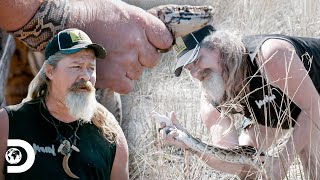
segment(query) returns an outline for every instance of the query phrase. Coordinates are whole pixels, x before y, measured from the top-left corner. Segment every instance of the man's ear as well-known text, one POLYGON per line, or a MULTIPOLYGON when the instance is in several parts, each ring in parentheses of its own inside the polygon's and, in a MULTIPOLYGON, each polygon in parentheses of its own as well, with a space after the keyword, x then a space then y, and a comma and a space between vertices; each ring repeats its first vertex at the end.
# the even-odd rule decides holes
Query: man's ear
POLYGON ((53 79, 53 73, 54 69, 52 65, 46 64, 44 68, 45 73, 47 77, 51 80, 53 79))

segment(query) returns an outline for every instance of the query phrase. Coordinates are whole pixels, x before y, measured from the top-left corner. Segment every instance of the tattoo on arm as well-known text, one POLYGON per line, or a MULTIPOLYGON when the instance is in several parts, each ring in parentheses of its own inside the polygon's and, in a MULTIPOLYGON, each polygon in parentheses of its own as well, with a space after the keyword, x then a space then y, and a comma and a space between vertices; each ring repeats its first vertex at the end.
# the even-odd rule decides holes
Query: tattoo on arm
POLYGON ((40 7, 32 19, 25 25, 20 29, 14 32, 12 32, 14 36, 23 42, 27 45, 34 50, 39 51, 44 50, 48 42, 53 38, 55 34, 64 29, 69 20, 70 16, 70 9, 69 0, 45 0, 40 7))

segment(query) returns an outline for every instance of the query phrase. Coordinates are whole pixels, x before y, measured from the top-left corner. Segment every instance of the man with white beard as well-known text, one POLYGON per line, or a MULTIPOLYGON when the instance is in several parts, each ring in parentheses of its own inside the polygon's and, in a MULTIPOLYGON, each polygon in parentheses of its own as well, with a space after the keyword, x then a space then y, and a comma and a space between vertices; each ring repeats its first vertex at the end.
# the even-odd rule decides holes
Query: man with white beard
MULTIPOLYGON (((283 179, 295 156, 299 156, 304 168, 305 179, 319 179, 319 170, 320 126, 320 95, 320 75, 319 71, 320 59, 320 39, 279 35, 260 35, 240 37, 225 31, 217 31, 210 25, 187 35, 176 39, 175 51, 177 56, 177 63, 174 75, 179 76, 184 68, 188 70, 194 79, 200 82, 203 91, 200 110, 201 120, 208 129, 214 145, 224 148, 234 148, 238 146, 253 146, 264 153, 275 144, 276 140, 285 136, 288 132, 292 132, 291 136, 279 152, 279 158, 273 158, 268 167, 270 171, 265 176, 271 179, 283 179)), ((247 166, 218 160, 211 155, 197 152, 196 154, 209 165, 218 170, 238 175, 242 178, 255 178, 247 176, 247 166)), ((177 136, 177 128, 182 128, 177 121, 175 115, 171 113, 171 121, 176 126, 166 126, 162 123, 160 133, 166 143, 187 149, 192 148, 174 138, 177 136)))
POLYGON ((83 122, 90 122, 96 108, 97 108, 97 104, 95 96, 95 89, 90 82, 86 82, 83 79, 78 82, 75 82, 70 89, 70 90, 67 94, 65 100, 65 105, 67 108, 70 114, 77 119, 78 119, 83 122), (90 92, 82 92, 78 90, 83 88, 90 92))
MULTIPOLYGON (((128 179, 128 149, 126 140, 120 127, 111 113, 95 100, 96 65, 96 58, 104 58, 106 54, 105 50, 101 45, 93 43, 86 33, 78 29, 67 29, 58 33, 48 44, 45 51, 45 62, 37 75, 30 84, 28 97, 20 104, 6 107, 0 111, 0 127, 2 128, 0 141, 7 141, 7 139, 20 139, 30 144, 33 148, 36 154, 34 163, 29 170, 21 173, 8 173, 6 170, 10 164, 6 163, 0 163, 0 168, 5 170, 4 173, 6 179, 66 179, 74 178, 87 179, 128 179)), ((7 147, 0 146, 0 151, 5 152, 7 147)), ((26 159, 26 154, 22 150, 22 157, 26 159)))

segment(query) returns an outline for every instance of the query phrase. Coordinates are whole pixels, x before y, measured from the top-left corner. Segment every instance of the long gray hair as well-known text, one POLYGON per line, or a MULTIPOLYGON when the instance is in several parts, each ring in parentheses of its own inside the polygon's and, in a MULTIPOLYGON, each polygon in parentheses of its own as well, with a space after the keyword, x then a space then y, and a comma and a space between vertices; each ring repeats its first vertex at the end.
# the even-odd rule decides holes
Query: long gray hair
MULTIPOLYGON (((30 101, 31 100, 41 98, 45 98, 50 93, 48 88, 49 88, 50 81, 46 74, 44 69, 46 65, 51 65, 54 70, 57 66, 59 61, 65 57, 65 55, 61 53, 58 52, 51 56, 45 61, 40 70, 34 78, 29 85, 28 89, 28 93, 27 96, 22 102, 30 101)), ((103 135, 109 142, 113 143, 117 143, 119 139, 118 135, 121 129, 120 128, 118 123, 115 119, 113 115, 103 106, 99 103, 98 103, 96 111, 95 111, 93 116, 91 119, 92 123, 101 131, 103 135)))
POLYGON ((244 95, 249 89, 245 86, 245 82, 247 71, 247 66, 248 66, 244 57, 245 55, 245 47, 242 41, 242 37, 228 31, 215 31, 204 39, 201 43, 200 46, 204 48, 211 49, 216 49, 216 48, 220 51, 222 60, 220 63, 222 66, 222 75, 225 80, 226 78, 225 85, 225 92, 224 96, 222 100, 222 104, 229 106, 229 108, 232 103, 233 109, 242 109, 242 106, 238 102, 244 95))
POLYGON ((65 57, 65 55, 61 53, 57 52, 46 60, 37 74, 31 82, 30 84, 29 84, 27 97, 23 100, 23 102, 42 97, 46 97, 47 96, 49 92, 48 89, 50 81, 46 75, 44 70, 45 66, 50 65, 55 69, 56 68, 59 61, 65 57))

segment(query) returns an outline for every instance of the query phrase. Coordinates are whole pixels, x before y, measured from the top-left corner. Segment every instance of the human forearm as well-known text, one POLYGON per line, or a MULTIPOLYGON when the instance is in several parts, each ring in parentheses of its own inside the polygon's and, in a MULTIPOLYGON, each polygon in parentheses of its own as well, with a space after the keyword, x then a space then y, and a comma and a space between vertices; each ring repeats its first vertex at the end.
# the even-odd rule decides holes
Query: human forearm
MULTIPOLYGON (((66 24, 66 28, 70 28, 74 27, 79 28, 86 28, 90 29, 90 26, 96 23, 103 23, 104 27, 102 28, 105 30, 111 29, 113 26, 117 26, 121 20, 124 24, 129 19, 128 11, 128 7, 132 6, 130 5, 118 0, 117 1, 113 0, 106 1, 102 0, 83 1, 75 0, 70 0, 70 20, 66 24)), ((109 33, 108 31, 104 33, 109 33)))
MULTIPOLYGON (((201 96, 201 106, 200 110, 201 114, 201 119, 204 124, 209 129, 212 143, 216 146, 222 147, 226 149, 229 148, 233 148, 239 144, 237 132, 232 124, 232 120, 228 117, 221 117, 221 114, 208 100, 203 93, 201 96)), ((208 165, 214 169, 232 174, 239 174, 245 165, 243 164, 232 163, 220 160, 209 155, 204 153, 196 152, 195 154, 208 165)))
POLYGON ((286 144, 283 150, 279 153, 279 157, 275 159, 274 159, 272 172, 269 174, 273 174, 274 178, 279 179, 284 178, 290 166, 293 162, 295 158, 296 157, 301 155, 301 153, 310 142, 311 140, 312 142, 311 137, 312 131, 310 126, 312 122, 307 113, 303 112, 301 112, 298 118, 293 132, 291 137, 286 144))
POLYGON ((31 19, 19 29, 15 31, 11 31, 16 38, 23 42, 27 45, 34 50, 40 51, 44 50, 49 41, 60 31, 65 29, 65 25, 69 21, 70 17, 70 5, 69 0, 45 0, 38 9, 37 11, 31 19))
POLYGON ((104 1, 100 0, 84 1, 70 0, 70 17, 67 23, 65 24, 65 28, 77 28, 81 29, 87 33, 91 38, 95 42, 100 43, 104 42, 105 48, 109 50, 115 40, 114 37, 119 37, 116 35, 119 31, 123 31, 123 35, 130 30, 121 28, 122 26, 126 26, 129 22, 129 17, 127 9, 129 5, 121 1, 113 1, 115 0, 104 1), (104 34, 103 38, 100 36, 96 36, 97 33, 104 34), (110 42, 106 44, 105 42, 110 42))
MULTIPOLYGON (((6 28, 6 30, 10 30, 17 38, 25 43, 30 47, 41 52, 43 50, 50 39, 60 31, 67 28, 77 28, 83 30, 96 42, 100 43, 101 39, 111 42, 115 36, 112 36, 112 32, 117 32, 116 24, 122 24, 119 22, 128 22, 128 19, 125 19, 127 8, 128 5, 120 1, 113 1, 95 0, 91 1, 65 0, 45 0, 37 5, 38 4, 29 5, 27 2, 25 8, 31 7, 35 9, 32 12, 27 9, 23 9, 23 7, 18 6, 14 9, 24 12, 28 12, 31 16, 26 15, 22 18, 17 15, 18 22, 13 24, 17 27, 15 28, 6 28), (100 36, 96 37, 97 33, 105 34, 103 38, 100 36)), ((12 21, 7 22, 8 27, 13 22, 10 18, 6 18, 12 21)), ((15 12, 13 9, 9 9, 8 11, 12 10, 15 12)), ((13 16, 16 17, 15 13, 13 16)))
MULTIPOLYGON (((210 160, 208 164, 212 167, 216 169, 216 163, 226 163, 226 167, 230 167, 232 173, 235 174, 233 165, 236 164, 248 165, 260 170, 259 163, 254 160, 256 155, 255 151, 252 147, 248 146, 220 146, 216 144, 212 145, 207 144, 198 139, 195 138, 190 134, 185 131, 180 130, 175 128, 166 127, 160 131, 163 138, 167 144, 171 144, 181 148, 190 150, 195 153, 201 158, 205 161, 210 160)), ((220 171, 222 167, 218 167, 220 171)), ((236 169, 239 167, 237 166, 234 168, 236 169)))
POLYGON ((316 135, 315 133, 319 132, 320 122, 320 106, 319 101, 320 103, 320 98, 316 97, 317 98, 312 98, 309 102, 311 103, 310 108, 301 111, 300 115, 298 116, 296 124, 293 131, 292 138, 290 138, 286 146, 287 147, 287 151, 292 154, 296 153, 300 153, 312 140, 316 135))
MULTIPOLYGON (((168 30, 160 20, 141 8, 134 6, 118 0, 111 0, 107 1, 101 0, 83 1, 72 0, 70 3, 70 18, 65 28, 70 28, 75 27, 84 30, 94 41, 104 45, 107 50, 108 48, 108 55, 112 51, 120 52, 124 49, 132 49, 134 44, 131 42, 133 41, 137 43, 141 46, 147 47, 143 42, 141 38, 135 38, 140 36, 143 31, 151 44, 160 49, 167 49, 171 44, 171 38, 168 33, 168 30), (103 38, 95 34, 104 34, 103 38), (152 30, 152 33, 148 32, 152 30)), ((151 67, 155 64, 141 64, 147 67, 151 67)), ((148 52, 150 55, 151 51, 148 52)))
POLYGON ((293 156, 300 153, 306 146, 311 140, 312 136, 312 126, 316 126, 315 125, 313 121, 308 114, 314 114, 311 116, 319 116, 316 114, 311 112, 309 113, 301 112, 297 120, 297 122, 294 128, 293 135, 292 133, 292 138, 289 139, 286 145, 286 150, 281 153, 282 157, 286 157, 286 156, 292 160, 293 160, 293 156))
POLYGON ((110 178, 112 180, 128 180, 129 178, 129 164, 128 166, 129 160, 129 154, 127 142, 122 130, 121 131, 121 127, 117 125, 118 133, 118 140, 116 144, 116 152, 113 163, 110 178))
POLYGON ((289 139, 287 147, 289 148, 288 152, 294 153, 290 151, 295 151, 295 153, 296 153, 300 153, 304 148, 311 140, 311 135, 312 131, 311 126, 311 120, 308 116, 304 114, 298 119, 297 124, 299 124, 295 126, 293 133, 293 138, 291 139, 289 139))

